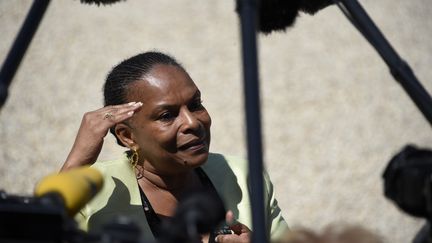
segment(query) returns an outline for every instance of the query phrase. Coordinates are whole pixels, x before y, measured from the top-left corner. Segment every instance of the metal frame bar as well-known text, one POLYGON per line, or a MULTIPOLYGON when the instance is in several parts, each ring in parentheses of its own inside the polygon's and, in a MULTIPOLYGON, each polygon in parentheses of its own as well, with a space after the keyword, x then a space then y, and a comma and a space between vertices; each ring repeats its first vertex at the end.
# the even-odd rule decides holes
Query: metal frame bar
POLYGON ((371 44, 389 67, 392 75, 401 85, 428 121, 431 126, 432 124, 432 99, 431 97, 421 84, 410 67, 398 54, 384 36, 357 0, 334 0, 338 5, 342 11, 353 24, 371 44))
POLYGON ((0 108, 5 104, 8 94, 8 89, 17 70, 32 39, 39 25, 50 2, 50 0, 34 0, 32 5, 20 30, 4 62, 0 71, 0 108))
POLYGON ((259 74, 256 39, 257 31, 257 1, 253 0, 238 0, 237 4, 241 25, 242 57, 243 62, 244 102, 246 113, 247 141, 247 145, 249 168, 250 183, 251 183, 250 197, 252 208, 252 221, 253 227, 252 238, 252 242, 257 243, 265 243, 269 240, 266 234, 266 220, 264 216, 264 201, 263 178, 263 165, 262 142, 261 125, 260 104, 259 81, 259 74))

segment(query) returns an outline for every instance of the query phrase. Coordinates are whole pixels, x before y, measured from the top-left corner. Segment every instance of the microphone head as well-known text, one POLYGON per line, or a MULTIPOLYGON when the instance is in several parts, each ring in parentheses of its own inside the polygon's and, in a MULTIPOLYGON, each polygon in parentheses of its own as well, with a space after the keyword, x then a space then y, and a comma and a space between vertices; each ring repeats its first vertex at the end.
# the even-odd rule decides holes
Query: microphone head
POLYGON ((293 25, 298 14, 300 6, 300 0, 265 0, 267 1, 262 1, 259 10, 259 31, 265 34, 269 34, 273 31, 285 31, 287 27, 293 25))
POLYGON ((413 216, 429 219, 432 215, 432 200, 430 196, 432 193, 432 150, 428 149, 421 149, 409 144, 400 152, 393 156, 393 157, 388 164, 383 174, 384 182, 384 193, 386 197, 394 201, 398 207, 413 216))
POLYGON ((212 193, 205 191, 198 191, 191 193, 187 194, 184 199, 180 202, 175 214, 174 218, 180 222, 181 221, 188 223, 192 223, 196 224, 197 229, 199 233, 205 233, 209 232, 224 220, 226 212, 225 208, 222 201, 216 193, 212 193), (194 222, 186 222, 191 219, 194 222))
POLYGON ((46 195, 55 194, 59 195, 63 200, 66 210, 69 216, 73 216, 88 202, 100 191, 103 185, 103 178, 101 173, 97 170, 88 166, 81 167, 64 172, 49 175, 45 177, 36 185, 34 194, 38 197, 42 197, 46 195))
MULTIPOLYGON (((258 29, 260 33, 269 34, 273 31, 284 31, 290 26, 294 25, 296 19, 300 10, 308 14, 314 14, 320 10, 332 4, 333 4, 333 0, 266 0, 261 2, 258 13, 259 15, 259 24, 258 29)), ((240 4, 241 1, 237 1, 237 12, 239 12, 240 4)))
POLYGON ((213 230, 224 220, 226 212, 223 202, 216 193, 205 191, 195 191, 185 194, 184 197, 180 202, 173 217, 163 222, 161 232, 165 232, 160 239, 160 243, 167 243, 171 242, 186 243, 195 242, 199 238, 199 234, 207 233, 213 230))

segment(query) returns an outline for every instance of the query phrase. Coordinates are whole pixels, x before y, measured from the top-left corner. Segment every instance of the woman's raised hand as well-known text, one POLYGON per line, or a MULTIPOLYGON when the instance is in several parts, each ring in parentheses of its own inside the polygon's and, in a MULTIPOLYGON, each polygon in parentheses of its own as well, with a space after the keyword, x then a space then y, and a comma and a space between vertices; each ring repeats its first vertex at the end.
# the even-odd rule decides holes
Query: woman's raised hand
POLYGON ((104 138, 107 134, 110 128, 117 124, 122 122, 132 117, 136 110, 142 106, 142 102, 131 102, 126 104, 110 106, 107 106, 97 110, 88 112, 84 114, 78 133, 73 146, 61 170, 65 170, 79 166, 91 164, 95 162, 102 148, 104 138))

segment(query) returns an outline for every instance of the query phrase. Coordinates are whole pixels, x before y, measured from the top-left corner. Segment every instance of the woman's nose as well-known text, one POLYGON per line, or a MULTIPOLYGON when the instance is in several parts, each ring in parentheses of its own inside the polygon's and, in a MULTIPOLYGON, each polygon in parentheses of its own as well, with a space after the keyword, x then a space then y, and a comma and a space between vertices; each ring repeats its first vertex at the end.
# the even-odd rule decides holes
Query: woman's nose
POLYGON ((200 129, 200 123, 196 116, 188 109, 186 107, 184 110, 183 108, 182 117, 183 117, 182 122, 182 132, 185 133, 192 132, 196 131, 200 129))

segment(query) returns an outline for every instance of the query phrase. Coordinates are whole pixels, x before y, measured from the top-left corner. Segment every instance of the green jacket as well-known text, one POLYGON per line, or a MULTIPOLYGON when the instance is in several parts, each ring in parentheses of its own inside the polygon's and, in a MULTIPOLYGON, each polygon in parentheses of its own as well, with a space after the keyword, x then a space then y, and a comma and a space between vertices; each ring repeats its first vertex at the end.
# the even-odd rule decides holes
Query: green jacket
MULTIPOLYGON (((78 215, 76 219, 82 229, 91 232, 100 232, 102 226, 107 223, 112 222, 113 218, 119 215, 123 215, 133 220, 141 227, 142 233, 147 238, 153 239, 151 231, 146 219, 143 209, 139 190, 134 171, 125 156, 118 160, 100 162, 96 162, 93 167, 98 169, 104 176, 104 186, 97 196, 84 207, 78 215)), ((252 230, 252 220, 250 198, 250 187, 248 175, 248 164, 246 160, 236 157, 225 156, 220 154, 210 153, 208 160, 202 167, 205 172, 213 184, 224 203, 227 210, 232 210, 237 220, 247 226, 252 230)), ((273 187, 267 173, 264 172, 265 215, 268 234, 272 240, 276 240, 288 227, 282 216, 281 211, 274 196, 273 187)))

